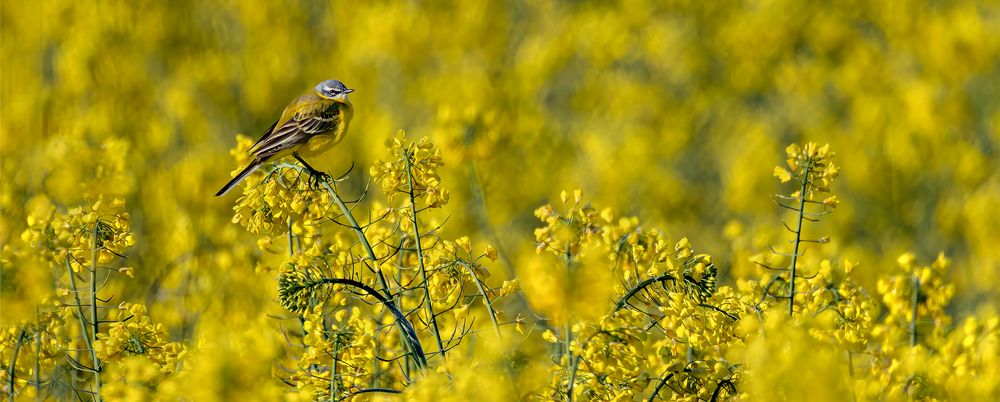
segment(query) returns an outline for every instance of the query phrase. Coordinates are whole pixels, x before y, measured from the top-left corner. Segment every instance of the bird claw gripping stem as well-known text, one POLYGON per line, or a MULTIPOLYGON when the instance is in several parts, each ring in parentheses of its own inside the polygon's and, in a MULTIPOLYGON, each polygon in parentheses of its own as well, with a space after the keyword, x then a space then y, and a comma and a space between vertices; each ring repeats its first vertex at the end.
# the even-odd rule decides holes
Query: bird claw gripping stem
POLYGON ((318 170, 314 168, 302 159, 299 155, 295 154, 294 156, 304 167, 309 174, 308 182, 309 188, 319 188, 322 183, 327 182, 332 182, 333 180, 332 176, 324 172, 318 170))

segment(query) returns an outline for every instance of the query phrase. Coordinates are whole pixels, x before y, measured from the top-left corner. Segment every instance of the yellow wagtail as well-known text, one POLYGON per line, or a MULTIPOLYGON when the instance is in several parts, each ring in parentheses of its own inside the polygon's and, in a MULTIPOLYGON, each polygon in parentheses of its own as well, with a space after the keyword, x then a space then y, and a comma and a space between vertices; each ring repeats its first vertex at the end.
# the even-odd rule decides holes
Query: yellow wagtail
POLYGON ((310 173, 312 178, 322 175, 306 163, 301 157, 319 154, 343 140, 353 114, 353 107, 348 98, 348 94, 354 91, 337 80, 327 80, 320 83, 307 93, 293 100, 284 110, 279 118, 249 150, 254 157, 250 164, 217 192, 215 196, 222 196, 266 162, 291 155, 297 159, 310 173))

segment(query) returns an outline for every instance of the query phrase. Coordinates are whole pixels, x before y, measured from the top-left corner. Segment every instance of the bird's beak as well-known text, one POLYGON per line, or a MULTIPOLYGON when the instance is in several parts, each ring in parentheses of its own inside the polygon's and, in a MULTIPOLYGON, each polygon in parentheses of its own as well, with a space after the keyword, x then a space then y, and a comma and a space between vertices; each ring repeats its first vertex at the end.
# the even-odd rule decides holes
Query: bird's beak
POLYGON ((352 89, 347 89, 342 92, 345 94, 353 93, 356 90, 352 89))

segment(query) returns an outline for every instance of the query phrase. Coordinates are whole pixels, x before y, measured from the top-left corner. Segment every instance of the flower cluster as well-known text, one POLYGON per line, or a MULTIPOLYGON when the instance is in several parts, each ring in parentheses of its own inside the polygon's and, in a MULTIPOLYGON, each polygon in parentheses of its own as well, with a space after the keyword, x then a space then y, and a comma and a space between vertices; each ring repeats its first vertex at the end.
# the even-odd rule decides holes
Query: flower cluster
MULTIPOLYGON (((813 200, 817 193, 829 193, 832 181, 839 176, 839 167, 831 161, 837 153, 830 151, 829 144, 821 146, 810 142, 801 147, 797 144, 789 145, 786 149, 788 170, 781 167, 774 167, 774 174, 783 184, 795 178, 802 183, 802 189, 790 194, 790 197, 795 198, 803 197, 808 200, 813 200)), ((821 202, 825 205, 835 209, 838 202, 835 197, 829 197, 821 202)))
MULTIPOLYGON (((578 398, 586 400, 629 400, 648 392, 675 400, 690 398, 709 398, 712 394, 731 395, 735 393, 734 378, 739 371, 738 366, 724 358, 730 347, 738 342, 736 323, 749 303, 727 287, 716 287, 717 268, 709 255, 695 253, 686 237, 672 244, 657 230, 643 229, 636 218, 614 219, 614 212, 607 208, 599 212, 585 203, 577 190, 565 213, 557 213, 550 204, 537 209, 535 214, 546 226, 535 230, 538 252, 545 251, 560 257, 558 265, 569 270, 561 283, 568 288, 554 291, 572 296, 585 284, 603 284, 605 299, 614 302, 594 302, 585 309, 568 307, 550 312, 554 323, 565 323, 565 328, 545 330, 541 338, 556 345, 558 352, 549 391, 541 395, 547 399, 578 398), (598 255, 598 259, 578 258, 582 255, 598 255)), ((561 198, 565 206, 569 198, 564 191, 561 198)))
MULTIPOLYGON (((373 170, 375 180, 392 206, 387 208, 373 202, 372 214, 362 227, 334 187, 319 190, 328 198, 342 205, 338 214, 328 213, 291 217, 292 228, 306 219, 317 240, 304 244, 285 263, 278 278, 278 301, 286 310, 297 315, 301 330, 288 334, 301 339, 304 348, 295 360, 296 371, 286 379, 317 398, 337 398, 363 391, 371 384, 382 384, 390 389, 400 388, 412 382, 415 371, 426 368, 430 357, 444 356, 472 332, 477 321, 490 323, 498 336, 501 314, 493 304, 517 290, 517 280, 508 280, 495 287, 488 284, 489 270, 482 264, 498 259, 496 248, 488 245, 480 252, 475 251, 472 241, 466 235, 453 240, 441 237, 439 228, 429 226, 423 218, 429 208, 442 206, 447 200, 448 190, 442 186, 436 171, 441 164, 440 152, 426 139, 414 143, 397 136, 387 144, 393 158, 373 170), (341 223, 331 231, 332 222, 341 223)), ((295 231, 289 231, 289 239, 300 237, 295 231)), ((447 367, 441 364, 437 369, 447 371, 447 367)), ((280 165, 275 172, 284 174, 280 165)))
POLYGON ((415 198, 419 203, 419 208, 439 208, 447 204, 451 195, 448 189, 441 187, 441 179, 437 170, 443 165, 440 149, 435 148, 427 136, 415 143, 406 140, 404 131, 400 131, 398 135, 387 140, 386 146, 393 159, 386 161, 376 161, 375 165, 370 169, 370 173, 390 203, 402 196, 415 198))
POLYGON ((101 333, 93 345, 98 357, 106 362, 115 362, 131 356, 143 355, 158 372, 168 375, 178 371, 180 362, 186 353, 185 347, 177 342, 170 342, 166 329, 161 323, 154 323, 148 314, 144 305, 136 304, 122 303, 116 312, 117 316, 106 319, 110 322, 106 333, 101 333))
MULTIPOLYGON (((332 203, 328 193, 324 191, 314 191, 309 186, 308 173, 301 167, 280 162, 259 168, 256 172, 244 180, 243 194, 233 208, 234 212, 231 222, 239 224, 252 234, 264 236, 262 248, 266 248, 266 244, 272 235, 290 232, 304 241, 308 245, 317 235, 315 228, 317 221, 324 219, 330 211, 332 203)), ((249 162, 248 151, 253 143, 248 137, 240 135, 237 139, 237 145, 232 153, 242 166, 249 162)))
MULTIPOLYGON (((871 330, 873 363, 869 370, 871 376, 883 385, 876 393, 898 397, 905 396, 915 399, 941 400, 951 386, 963 386, 963 381, 950 381, 956 378, 975 381, 979 360, 973 350, 967 349, 984 341, 988 344, 1000 335, 997 329, 987 325, 983 333, 978 332, 977 317, 970 317, 960 336, 958 331, 950 336, 948 330, 952 318, 945 310, 955 293, 955 286, 944 278, 951 264, 943 254, 939 254, 936 260, 928 266, 918 266, 914 253, 905 253, 897 259, 898 267, 887 275, 880 277, 876 289, 884 307, 883 317, 871 330), (965 366, 961 372, 954 372, 943 368, 965 366)), ((995 362, 985 360, 987 367, 995 362)))
POLYGON ((925 266, 918 266, 914 253, 905 253, 897 259, 899 266, 894 274, 880 277, 876 289, 886 310, 886 314, 875 332, 884 343, 883 349, 890 351, 901 345, 908 344, 915 346, 919 343, 931 345, 943 337, 945 328, 952 322, 950 316, 945 310, 955 293, 955 286, 945 279, 952 262, 941 253, 932 264, 925 266))
POLYGON ((0 327, 0 356, 4 361, 5 374, 3 390, 8 394, 12 391, 9 387, 13 385, 15 390, 22 390, 24 398, 42 398, 44 393, 40 392, 41 381, 50 379, 50 373, 64 361, 66 348, 78 344, 67 338, 67 332, 71 332, 75 329, 66 325, 74 319, 69 309, 62 309, 38 314, 35 321, 24 321, 0 327), (13 383, 5 376, 13 374, 13 383))
POLYGON ((374 358, 379 342, 376 338, 382 333, 373 321, 364 318, 360 307, 341 308, 331 317, 324 313, 322 306, 317 306, 304 314, 302 328, 304 332, 303 341, 305 348, 296 366, 298 370, 288 379, 294 382, 296 387, 307 392, 319 400, 327 400, 350 391, 368 388, 372 383, 372 379, 380 377, 374 372, 389 369, 374 358))
POLYGON ((134 270, 127 266, 114 268, 114 261, 125 259, 125 254, 135 243, 124 201, 118 198, 107 202, 100 196, 89 205, 63 211, 45 203, 38 204, 28 219, 28 226, 20 239, 38 251, 37 258, 47 263, 57 275, 56 298, 39 301, 36 321, 3 328, 0 340, 0 352, 10 352, 15 377, 15 389, 31 382, 27 395, 56 396, 68 393, 91 392, 100 397, 118 400, 133 399, 137 389, 142 395, 178 374, 187 353, 184 344, 170 341, 165 325, 152 322, 144 305, 121 303, 116 310, 104 305, 112 299, 98 294, 111 295, 114 284, 110 279, 115 272, 133 279, 134 270), (66 384, 63 378, 69 370, 76 371, 74 383, 66 384), (10 347, 31 353, 15 353, 10 347), (77 351, 67 355, 66 350, 77 351))
MULTIPOLYGON (((107 202, 100 196, 97 200, 85 207, 77 207, 61 213, 51 206, 42 206, 27 218, 28 228, 20 235, 23 241, 38 249, 42 257, 55 266, 69 264, 75 273, 85 269, 90 269, 95 265, 104 266, 121 257, 126 250, 135 244, 135 239, 129 228, 130 222, 129 213, 124 211, 124 199, 115 199, 107 202)), ((124 267, 119 270, 130 277, 134 274, 130 267, 124 267)))

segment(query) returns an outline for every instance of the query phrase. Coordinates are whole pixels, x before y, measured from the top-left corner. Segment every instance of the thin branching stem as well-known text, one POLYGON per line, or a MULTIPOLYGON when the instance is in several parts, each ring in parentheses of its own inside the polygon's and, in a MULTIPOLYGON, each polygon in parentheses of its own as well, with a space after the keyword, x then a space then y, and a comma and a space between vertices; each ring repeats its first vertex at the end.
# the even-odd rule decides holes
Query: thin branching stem
POLYGON ((375 255, 374 251, 363 230, 354 217, 352 211, 344 202, 337 192, 328 181, 321 181, 327 191, 332 197, 344 216, 348 221, 348 226, 356 233, 372 264, 378 277, 381 286, 386 295, 391 295, 392 293, 382 271, 378 267, 378 259, 375 255))
POLYGON ((339 392, 337 380, 338 372, 338 357, 340 350, 340 344, 341 338, 339 335, 335 335, 334 349, 332 362, 331 367, 330 386, 330 390, 331 400, 336 400, 339 392))
MULTIPOLYGON (((567 368, 570 373, 569 382, 567 386, 566 401, 573 402, 573 387, 575 380, 575 365, 574 358, 571 347, 572 343, 572 319, 568 316, 565 326, 565 348, 564 352, 567 368)), ((565 267, 567 271, 567 276, 572 278, 572 257, 570 245, 568 241, 565 247, 564 257, 565 267)), ((572 219, 569 224, 572 226, 572 219)))
POLYGON ((629 299, 639 292, 643 290, 647 287, 653 284, 677 279, 674 276, 668 273, 664 273, 654 277, 648 278, 638 283, 621 297, 616 304, 614 311, 617 311, 621 309, 627 304, 629 299))
POLYGON ((920 279, 918 274, 913 274, 913 281, 912 308, 910 327, 910 347, 916 347, 918 339, 917 329, 918 299, 920 287, 920 279))
POLYGON ((789 280, 790 291, 788 297, 788 313, 791 317, 794 311, 795 287, 795 283, 798 257, 804 218, 804 212, 806 197, 806 191, 809 181, 809 177, 812 170, 812 165, 810 162, 807 166, 803 175, 799 195, 799 207, 797 211, 797 224, 795 232, 795 239, 790 270, 790 276, 789 280))
POLYGON ((404 158, 406 165, 408 180, 408 192, 411 214, 411 221, 416 251, 425 299, 425 304, 432 330, 442 357, 445 357, 445 351, 433 306, 433 302, 429 292, 429 285, 424 262, 423 251, 418 224, 416 208, 416 197, 412 167, 412 154, 408 151, 404 151, 404 158))
POLYGON ((576 356, 574 359, 571 354, 571 359, 570 366, 571 368, 569 378, 567 393, 568 400, 571 401, 573 400, 573 394, 577 370, 581 357, 582 356, 576 356))
POLYGON ((407 320, 405 315, 401 312, 392 300, 373 288, 361 282, 352 279, 338 278, 322 278, 310 284, 313 286, 323 284, 329 284, 334 285, 338 284, 353 287, 374 298, 384 305, 388 311, 392 314, 401 330, 403 339, 414 348, 412 352, 419 367, 426 367, 427 362, 416 333, 411 323, 407 320))
POLYGON ((474 267, 466 261, 458 260, 457 263, 465 267, 473 278, 474 281, 480 294, 483 298, 484 302, 492 322, 495 332, 498 338, 500 337, 499 325, 496 313, 481 280, 479 278, 475 271, 474 267))
POLYGON ((727 389, 731 392, 735 393, 736 389, 734 384, 731 379, 722 379, 717 385, 716 389, 714 390, 709 402, 718 402, 722 390, 727 389))
MULTIPOLYGON (((41 378, 40 374, 41 370, 40 361, 41 341, 42 331, 40 327, 34 334, 35 348, 34 352, 35 352, 34 368, 36 397, 37 400, 42 400, 41 385, 41 378)), ((37 311, 36 316, 37 318, 37 311)))
POLYGON ((672 372, 662 377, 647 400, 647 402, 652 402, 658 395, 660 391, 675 374, 672 372))
POLYGON ((288 249, 289 257, 293 257, 295 248, 294 247, 294 236, 292 228, 292 221, 291 217, 288 217, 287 222, 287 235, 288 249))
POLYGON ((372 393, 402 394, 402 391, 394 389, 386 388, 367 388, 369 389, 364 389, 353 392, 343 398, 337 400, 342 401, 347 400, 353 397, 361 394, 372 393))
MULTIPOLYGON (((381 375, 381 370, 379 362, 379 359, 375 358, 377 359, 372 359, 372 388, 379 388, 379 378, 381 375)), ((380 338, 381 337, 375 336, 373 338, 373 352, 375 356, 378 356, 381 347, 380 338)), ((380 312, 378 321, 381 326, 381 314, 380 312)))
MULTIPOLYGON (((97 280, 99 248, 98 243, 98 230, 101 220, 97 220, 94 225, 93 232, 91 259, 90 286, 90 297, 92 333, 91 345, 96 342, 99 331, 100 320, 98 316, 98 311, 97 304, 98 300, 97 295, 97 280)), ((93 360, 94 378, 94 397, 95 401, 101 401, 101 380, 100 376, 101 368, 101 363, 97 356, 96 350, 90 345, 93 360)))
MULTIPOLYGON (((384 300, 383 304, 392 311, 394 315, 399 311, 391 297, 392 293, 384 274, 378 266, 379 259, 375 255, 374 251, 363 230, 354 217, 351 210, 344 202, 332 185, 326 179, 321 182, 341 211, 351 228, 357 235, 371 262, 372 267, 376 273, 385 296, 372 289, 373 295, 384 300)), ((415 332, 411 338, 406 334, 408 325, 412 331, 412 326, 401 313, 396 320, 397 326, 403 335, 404 345, 413 355, 413 359, 419 369, 426 367, 426 358, 415 332)))
POLYGON ((19 333, 16 341, 8 370, 8 376, 9 382, 8 386, 9 392, 9 400, 14 401, 16 387, 15 372, 18 354, 21 347, 24 341, 27 337, 27 329, 22 328, 19 333))
MULTIPOLYGON (((92 352, 94 351, 91 339, 87 334, 88 328, 86 320, 86 317, 76 284, 75 276, 70 260, 69 253, 67 253, 66 262, 67 273, 70 281, 70 292, 73 296, 75 300, 77 309, 77 316, 80 323, 80 330, 84 333, 83 337, 86 345, 86 349, 92 352)), ((73 376, 72 381, 75 389, 76 380, 75 375, 75 370, 72 374, 73 376)), ((67 357, 72 360, 72 358, 67 355, 67 357)), ((76 358, 80 358, 79 353, 76 358)))

